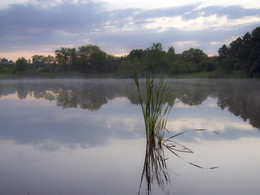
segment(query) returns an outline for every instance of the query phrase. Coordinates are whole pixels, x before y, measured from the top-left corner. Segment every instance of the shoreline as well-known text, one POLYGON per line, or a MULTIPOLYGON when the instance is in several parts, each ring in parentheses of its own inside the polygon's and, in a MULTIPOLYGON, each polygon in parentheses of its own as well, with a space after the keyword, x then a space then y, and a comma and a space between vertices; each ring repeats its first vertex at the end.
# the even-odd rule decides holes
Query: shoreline
MULTIPOLYGON (((26 73, 14 74, 0 74, 0 79, 41 79, 48 78, 46 79, 58 78, 62 78, 67 79, 71 78, 94 79, 98 79, 98 78, 102 79, 107 78, 124 79, 135 78, 133 77, 127 76, 119 74, 113 73, 104 73, 88 74, 76 72, 64 72, 54 73, 34 72, 24 72, 26 73)), ((248 75, 241 71, 235 71, 228 73, 216 71, 211 71, 213 72, 188 73, 182 74, 155 74, 154 76, 159 78, 176 79, 258 79, 258 77, 253 78, 248 76, 248 75)), ((138 77, 143 78, 145 78, 145 75, 138 75, 138 77)))

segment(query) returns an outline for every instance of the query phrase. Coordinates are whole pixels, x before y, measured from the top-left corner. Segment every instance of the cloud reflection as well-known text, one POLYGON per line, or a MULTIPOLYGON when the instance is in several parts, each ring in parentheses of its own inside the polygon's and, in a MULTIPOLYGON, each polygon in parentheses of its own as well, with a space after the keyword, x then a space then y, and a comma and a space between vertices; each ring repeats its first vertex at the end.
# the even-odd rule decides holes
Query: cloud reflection
POLYGON ((119 111, 117 107, 113 107, 117 99, 107 103, 106 107, 102 108, 98 111, 90 112, 80 109, 74 108, 68 109, 64 109, 55 106, 52 102, 48 102, 45 100, 31 100, 27 99, 26 101, 17 101, 13 105, 13 100, 9 101, 0 102, 1 110, 9 110, 9 112, 0 112, 1 123, 0 138, 15 140, 17 144, 35 144, 37 148, 49 151, 57 150, 62 145, 66 145, 70 147, 74 147, 79 146, 84 148, 93 147, 97 147, 108 143, 111 137, 115 138, 128 139, 139 137, 142 137, 143 133, 141 127, 137 108, 132 109, 131 104, 127 105, 121 106, 123 110, 128 110, 126 113, 119 111))

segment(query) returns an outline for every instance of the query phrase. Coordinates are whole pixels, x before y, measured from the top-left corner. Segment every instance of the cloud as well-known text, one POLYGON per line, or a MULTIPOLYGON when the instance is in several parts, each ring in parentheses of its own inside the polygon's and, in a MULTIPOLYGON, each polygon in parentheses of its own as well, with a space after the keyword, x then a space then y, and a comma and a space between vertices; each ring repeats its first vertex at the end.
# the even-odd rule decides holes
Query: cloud
POLYGON ((232 37, 241 36, 248 31, 253 30, 256 26, 260 25, 260 9, 245 8, 238 6, 202 6, 198 3, 175 7, 152 9, 130 8, 112 10, 107 9, 107 4, 99 1, 49 1, 35 0, 30 1, 25 4, 12 4, 8 7, 0 10, 0 40, 1 44, 0 49, 0 53, 9 52, 19 52, 23 51, 40 52, 49 52, 64 45, 70 45, 76 47, 89 43, 95 44, 99 45, 102 49, 111 54, 124 53, 136 48, 147 48, 154 42, 161 42, 166 49, 173 44, 177 51, 180 52, 194 46, 199 47, 205 52, 209 54, 217 53, 220 44, 232 40, 232 37), (179 43, 189 43, 184 47, 179 45, 179 43))
POLYGON ((232 6, 226 7, 218 6, 200 7, 200 4, 192 4, 190 5, 177 7, 156 9, 157 10, 147 10, 137 14, 136 19, 141 19, 147 22, 144 27, 155 30, 164 30, 168 29, 175 28, 186 31, 187 30, 191 31, 198 30, 226 28, 233 28, 234 26, 238 26, 242 24, 255 23, 260 23, 260 18, 259 9, 246 9, 239 6, 232 6))
POLYGON ((77 4, 69 3, 58 4, 47 8, 37 6, 36 4, 16 5, 12 5, 7 9, 0 11, 0 19, 1 17, 0 25, 4 27, 0 29, 1 41, 4 44, 2 50, 8 48, 8 44, 13 47, 18 46, 36 46, 44 44, 47 45, 55 41, 55 44, 66 44, 70 41, 63 41, 66 40, 72 40, 79 36, 83 33, 86 32, 90 33, 96 29, 103 27, 107 16, 106 12, 100 12, 102 9, 101 5, 91 2, 86 3, 81 3, 77 4))
POLYGON ((259 16, 260 14, 259 9, 253 9, 255 8, 247 9, 240 6, 226 6, 228 7, 220 6, 208 6, 210 7, 205 7, 194 11, 194 13, 188 16, 194 17, 194 15, 201 16, 199 15, 208 16, 215 15, 215 14, 220 17, 227 16, 229 20, 230 19, 240 19, 245 17, 254 16, 259 16))
POLYGON ((136 19, 142 19, 153 18, 170 17, 178 16, 187 14, 191 12, 193 10, 197 8, 200 4, 196 3, 197 4, 192 4, 181 6, 175 7, 163 8, 148 10, 143 10, 139 13, 136 15, 136 19))

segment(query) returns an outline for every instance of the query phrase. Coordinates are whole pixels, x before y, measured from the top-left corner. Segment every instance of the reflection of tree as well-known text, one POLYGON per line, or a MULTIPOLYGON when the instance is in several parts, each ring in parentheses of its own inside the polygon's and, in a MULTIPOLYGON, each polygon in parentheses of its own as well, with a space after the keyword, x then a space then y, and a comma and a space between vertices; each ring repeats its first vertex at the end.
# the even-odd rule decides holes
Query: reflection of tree
POLYGON ((185 104, 189 105, 190 106, 198 105, 203 104, 201 103, 207 99, 207 95, 203 94, 199 92, 194 93, 196 94, 192 94, 190 93, 188 94, 184 93, 184 95, 179 98, 181 101, 182 102, 185 104))
POLYGON ((26 99, 27 95, 31 92, 26 88, 27 87, 23 85, 19 85, 19 87, 17 89, 17 94, 20 100, 26 99))
POLYGON ((109 89, 110 91, 111 86, 109 85, 102 84, 98 85, 94 85, 88 84, 88 86, 86 86, 80 90, 79 97, 79 102, 80 108, 84 109, 95 110, 99 110, 102 105, 106 104, 108 99, 113 99, 112 95, 116 93, 117 92, 111 90, 111 95, 109 89))
POLYGON ((38 92, 34 92, 34 97, 38 99, 41 98, 43 98, 47 100, 52 101, 56 100, 56 96, 57 98, 56 94, 55 94, 51 91, 46 90, 44 91, 38 92))
MULTIPOLYGON (((28 95, 32 95, 36 98, 43 98, 52 101, 57 100, 57 105, 66 108, 79 107, 83 109, 96 110, 108 102, 108 101, 117 97, 126 97, 134 104, 138 104, 139 102, 136 88, 132 80, 115 79, 85 80, 81 79, 75 80, 55 80, 37 80, 1 82, 0 87, 0 96, 5 95, 12 94, 16 91, 19 98, 24 100, 28 95)), ((174 99, 170 102, 174 102, 175 99, 179 99, 185 104, 192 106, 199 105, 209 97, 214 97, 218 98, 218 105, 223 109, 225 108, 235 115, 245 120, 249 120, 251 125, 260 129, 260 86, 258 80, 232 80, 167 80, 173 91, 173 95, 174 99)))
POLYGON ((249 120, 251 125, 255 127, 260 128, 260 87, 258 82, 253 81, 249 83, 244 82, 240 83, 225 84, 222 89, 218 94, 218 104, 221 108, 222 109, 227 109, 236 116, 241 118, 246 121, 247 120, 249 120))
POLYGON ((66 90, 60 89, 57 97, 57 106, 62 106, 64 108, 68 108, 77 107, 78 102, 78 98, 77 93, 76 95, 73 91, 69 90, 66 90))
POLYGON ((208 85, 204 83, 203 84, 198 82, 174 82, 170 81, 169 83, 173 89, 173 92, 174 94, 181 102, 190 106, 193 106, 202 104, 202 102, 206 100, 209 95, 210 89, 208 85))

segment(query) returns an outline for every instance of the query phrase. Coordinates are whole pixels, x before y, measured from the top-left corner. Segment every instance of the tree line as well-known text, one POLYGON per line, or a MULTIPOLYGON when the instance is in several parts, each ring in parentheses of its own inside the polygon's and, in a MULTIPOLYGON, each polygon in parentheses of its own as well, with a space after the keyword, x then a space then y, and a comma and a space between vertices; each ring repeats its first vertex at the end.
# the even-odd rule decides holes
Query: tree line
POLYGON ((255 76, 259 77, 260 75, 260 27, 258 27, 252 31, 252 33, 247 32, 244 36, 238 38, 230 43, 228 46, 224 44, 218 51, 220 64, 222 69, 227 70, 225 71, 240 70, 245 72, 251 77, 255 76))
POLYGON ((0 60, 0 73, 15 73, 36 72, 52 72, 56 73, 63 72, 77 72, 90 74, 111 73, 126 77, 133 77, 135 73, 140 75, 144 75, 148 72, 155 74, 164 74, 171 75, 188 73, 211 72, 215 71, 228 73, 234 71, 240 71, 245 73, 250 77, 260 77, 260 27, 258 27, 250 33, 248 31, 244 36, 240 37, 233 41, 228 45, 224 44, 218 51, 219 56, 209 56, 200 49, 192 48, 186 50, 179 54, 176 54, 174 47, 169 47, 167 51, 163 50, 161 43, 153 43, 152 46, 146 49, 133 49, 128 55, 121 57, 110 55, 101 50, 98 46, 89 44, 78 48, 71 48, 65 47, 55 50, 55 56, 34 55, 31 60, 27 60, 24 58, 20 58, 14 63, 11 62, 4 58, 0 60))

